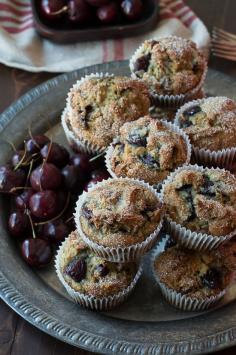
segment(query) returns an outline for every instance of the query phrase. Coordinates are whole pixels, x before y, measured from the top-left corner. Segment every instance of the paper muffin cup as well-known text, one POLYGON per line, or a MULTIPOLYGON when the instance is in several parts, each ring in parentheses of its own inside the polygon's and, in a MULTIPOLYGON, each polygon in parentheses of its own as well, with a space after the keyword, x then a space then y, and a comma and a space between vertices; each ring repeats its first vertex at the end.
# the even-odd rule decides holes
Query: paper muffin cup
MULTIPOLYGON (((101 245, 89 239, 83 231, 82 227, 80 222, 81 208, 86 198, 87 193, 92 191, 99 186, 104 186, 108 182, 115 179, 111 179, 111 178, 98 183, 89 189, 88 192, 84 192, 79 198, 77 202, 75 214, 74 214, 76 226, 78 232, 84 241, 93 252, 97 255, 109 261, 114 262, 118 262, 122 263, 135 261, 139 260, 142 256, 152 248, 156 241, 161 228, 163 223, 163 219, 164 211, 163 211, 159 222, 156 228, 143 242, 135 244, 130 246, 122 247, 109 247, 101 245)), ((148 189, 157 197, 161 204, 163 204, 156 190, 148 184, 143 181, 133 179, 125 178, 117 178, 114 180, 120 181, 130 181, 148 189)))
MULTIPOLYGON (((196 87, 184 94, 172 95, 168 95, 158 94, 157 92, 153 91, 151 93, 153 96, 158 105, 166 107, 173 107, 177 108, 184 104, 186 102, 190 100, 197 95, 197 94, 201 89, 204 83, 206 76, 208 68, 206 59, 205 62, 204 69, 202 75, 202 76, 199 82, 196 87)), ((134 72, 134 64, 137 58, 142 54, 143 44, 141 44, 136 50, 132 56, 129 64, 131 73, 131 77, 135 79, 139 79, 134 72)), ((177 37, 175 36, 170 36, 173 37, 177 37)), ((151 41, 152 39, 148 40, 151 41)), ((146 80, 141 79, 144 81, 146 80)))
POLYGON ((93 73, 83 77, 76 82, 70 90, 67 97, 66 102, 66 107, 62 113, 61 122, 66 136, 69 144, 73 150, 78 151, 82 151, 89 154, 99 154, 105 151, 106 145, 101 147, 86 139, 82 135, 76 134, 68 124, 68 117, 73 114, 73 111, 70 102, 71 96, 73 91, 79 88, 81 84, 88 80, 92 78, 103 78, 114 77, 114 74, 104 73, 93 73))
MULTIPOLYGON (((185 163, 180 166, 185 165, 190 163, 191 155, 191 145, 188 137, 183 130, 179 128, 170 122, 163 120, 160 121, 164 124, 165 128, 166 127, 177 134, 183 137, 184 140, 186 144, 187 150, 187 157, 185 163)), ((106 151, 105 160, 106 167, 110 175, 114 178, 118 178, 118 177, 112 169, 111 163, 111 159, 115 148, 114 145, 116 143, 117 137, 110 145, 106 151)), ((160 181, 153 185, 154 188, 158 190, 161 188, 162 181, 160 181)), ((144 181, 141 176, 140 177, 140 180, 144 181)), ((139 180, 139 178, 135 177, 134 178, 139 180)))
MULTIPOLYGON (((225 168, 229 170, 232 170, 234 162, 236 158, 236 147, 221 149, 223 150, 214 151, 207 149, 195 147, 196 146, 192 145, 193 155, 194 162, 201 164, 205 166, 225 168)), ((207 99, 202 99, 194 100, 185 104, 177 111, 176 116, 174 122, 175 125, 179 126, 179 118, 182 113, 186 110, 196 105, 200 105, 207 99)))
MULTIPOLYGON (((205 233, 196 232, 186 228, 172 220, 167 214, 166 216, 166 226, 168 233, 174 237, 179 243, 187 248, 197 250, 211 250, 218 247, 223 243, 229 240, 236 234, 236 229, 230 233, 226 235, 220 236, 215 236, 205 233)), ((167 185, 172 182, 176 175, 183 170, 192 170, 201 172, 214 170, 215 171, 225 171, 224 169, 214 168, 205 168, 200 166, 196 165, 190 165, 184 166, 177 168, 174 172, 170 174, 164 182, 160 193, 160 197, 163 202, 164 200, 164 192, 167 185)))
POLYGON ((142 268, 141 263, 138 267, 137 272, 133 280, 128 287, 116 294, 101 298, 96 297, 91 295, 87 295, 80 292, 76 291, 68 284, 64 278, 60 268, 60 261, 64 246, 66 242, 65 240, 60 247, 55 258, 55 265, 56 273, 60 281, 72 299, 77 303, 84 307, 94 310, 99 311, 103 311, 111 309, 117 306, 125 301, 131 293, 136 285, 140 277, 142 272, 142 268))
POLYGON ((153 251, 151 257, 151 267, 154 278, 160 288, 162 294, 168 303, 175 307, 185 311, 200 311, 205 310, 214 306, 222 299, 225 294, 226 290, 222 290, 220 293, 215 296, 208 297, 201 299, 194 297, 188 296, 180 293, 170 288, 162 282, 160 280, 155 270, 154 263, 156 259, 161 253, 165 251, 165 247, 167 240, 168 242, 169 236, 163 238, 156 247, 153 251))

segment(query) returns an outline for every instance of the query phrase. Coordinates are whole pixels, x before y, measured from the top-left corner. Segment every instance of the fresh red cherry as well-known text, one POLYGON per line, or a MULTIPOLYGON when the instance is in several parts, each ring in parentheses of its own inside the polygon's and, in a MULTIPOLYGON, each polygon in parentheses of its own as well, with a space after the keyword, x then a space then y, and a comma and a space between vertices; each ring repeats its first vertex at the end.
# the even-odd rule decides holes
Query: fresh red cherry
POLYGON ((72 192, 76 192, 82 190, 82 186, 84 183, 86 179, 86 175, 76 166, 72 165, 68 165, 64 167, 61 172, 63 177, 64 185, 67 190, 72 192))
POLYGON ((48 265, 52 259, 53 255, 51 247, 48 241, 42 239, 36 238, 35 239, 31 238, 29 239, 25 239, 22 244, 21 249, 21 253, 24 260, 31 266, 38 267, 42 267, 48 265))
POLYGON ((16 237, 19 237, 24 235, 29 226, 29 220, 27 215, 20 211, 18 211, 10 214, 8 223, 8 227, 11 234, 12 235, 16 237))
POLYGON ((94 7, 99 7, 107 4, 112 1, 110 0, 86 0, 86 2, 90 5, 94 7))
POLYGON ((30 182, 32 187, 35 191, 46 190, 55 190, 59 188, 61 184, 62 180, 62 178, 60 170, 54 165, 50 163, 43 163, 43 164, 35 169, 31 174, 30 178, 30 182))
POLYGON ((59 214, 64 208, 65 208, 68 195, 68 192, 67 192, 63 190, 59 190, 58 192, 57 190, 57 208, 59 214))
POLYGON ((52 21, 57 21, 65 14, 67 10, 66 1, 64 0, 41 0, 40 9, 41 14, 44 18, 45 20, 52 21))
POLYGON ((85 153, 79 153, 78 151, 78 153, 72 156, 70 160, 70 164, 75 166, 79 168, 79 169, 85 173, 87 173, 89 172, 91 168, 89 160, 90 158, 90 156, 85 153))
POLYGON ((49 219, 55 217, 58 211, 57 208, 58 208, 57 203, 57 196, 55 192, 53 191, 47 190, 45 191, 37 192, 30 197, 29 205, 32 215, 38 218, 43 219, 49 219))
POLYGON ((42 157, 42 158, 46 159, 47 163, 51 163, 55 165, 60 168, 61 168, 67 164, 69 160, 69 154, 67 150, 62 146, 57 143, 52 142, 54 143, 49 143, 42 148, 40 152, 42 157))
POLYGON ((38 135, 32 137, 25 142, 26 151, 31 154, 39 153, 40 149, 45 145, 50 142, 49 138, 44 135, 38 135))
POLYGON ((21 169, 17 169, 16 171, 12 170, 10 166, 8 165, 4 165, 6 166, 0 166, 0 192, 11 192, 11 190, 17 187, 23 187, 25 182, 26 177, 25 172, 21 169))
POLYGON ((119 16, 118 11, 119 13, 119 10, 116 2, 112 2, 108 4, 100 7, 99 7, 97 11, 97 17, 100 21, 101 23, 106 24, 116 23, 119 16))
POLYGON ((25 189, 24 191, 15 197, 15 203, 16 207, 20 210, 24 210, 29 208, 29 202, 30 198, 34 193, 33 189, 25 189))
POLYGON ((48 239, 49 242, 54 243, 59 243, 63 241, 69 234, 69 229, 62 219, 57 219, 57 220, 50 222, 46 223, 43 228, 43 236, 48 239))
POLYGON ((103 169, 96 169, 98 170, 94 170, 91 174, 91 178, 92 180, 96 180, 97 182, 101 182, 100 181, 108 179, 110 176, 110 175, 107 170, 103 169))
POLYGON ((140 18, 142 14, 143 8, 143 4, 141 0, 123 0, 121 4, 121 8, 125 16, 130 20, 136 20, 140 18))
POLYGON ((19 150, 15 152, 12 157, 11 162, 13 167, 17 167, 18 166, 25 163, 29 157, 28 158, 28 154, 25 153, 24 150, 19 150))
POLYGON ((71 24, 76 24, 80 25, 89 24, 92 18, 92 13, 90 7, 87 2, 86 2, 83 0, 69 0, 68 5, 68 18, 71 24))

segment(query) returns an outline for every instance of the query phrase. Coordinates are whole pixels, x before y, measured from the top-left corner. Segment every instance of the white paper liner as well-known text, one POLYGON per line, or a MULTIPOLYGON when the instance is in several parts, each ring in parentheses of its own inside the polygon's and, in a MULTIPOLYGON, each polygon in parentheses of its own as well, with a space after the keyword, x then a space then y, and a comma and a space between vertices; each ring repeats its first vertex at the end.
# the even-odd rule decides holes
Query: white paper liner
MULTIPOLYGON (((189 91, 185 94, 173 95, 161 95, 157 93, 153 92, 152 93, 156 100, 158 105, 166 107, 179 107, 185 103, 186 102, 190 100, 199 92, 203 85, 205 80, 208 69, 207 62, 205 59, 205 65, 203 73, 201 78, 199 82, 196 87, 189 91)), ((143 44, 143 42, 136 50, 132 56, 129 64, 132 78, 136 79, 138 78, 135 73, 134 70, 134 64, 137 58, 142 54, 143 44)), ((151 41, 154 39, 150 39, 147 41, 151 41)), ((171 37, 178 37, 176 36, 168 36, 171 37)))
MULTIPOLYGON (((181 244, 187 248, 192 249, 199 250, 210 250, 216 248, 223 243, 229 240, 236 234, 236 230, 226 235, 222 236, 214 236, 206 233, 194 232, 177 223, 170 218, 166 214, 166 222, 167 220, 166 227, 168 232, 181 244)), ((160 192, 160 197, 163 202, 164 200, 164 192, 166 185, 172 182, 175 177, 180 171, 185 170, 191 170, 198 171, 202 172, 211 170, 220 171, 225 171, 224 169, 214 168, 205 168, 200 166, 196 165, 190 165, 184 166, 177 168, 174 172, 169 175, 162 185, 162 188, 160 192)))
MULTIPOLYGON (((166 127, 173 131, 179 135, 182 136, 186 144, 187 148, 187 157, 185 163, 180 166, 185 165, 190 163, 192 147, 191 146, 189 138, 182 129, 181 129, 170 122, 163 120, 160 121, 164 124, 165 128, 166 127)), ((108 171, 110 175, 114 178, 118 178, 118 177, 112 169, 111 162, 111 158, 115 148, 114 147, 115 141, 116 143, 117 138, 116 137, 112 143, 111 143, 106 152, 105 159, 105 164, 108 171)), ((158 190, 161 188, 162 182, 163 181, 160 181, 153 185, 154 188, 158 190)), ((139 180, 144 181, 141 176, 139 180)), ((139 178, 135 177, 133 178, 137 179, 139 178)), ((147 183, 151 184, 148 182, 147 182, 147 183)))
MULTIPOLYGON (((100 245, 94 242, 87 237, 83 231, 80 221, 80 214, 81 208, 86 198, 87 193, 95 189, 99 186, 106 185, 106 183, 114 179, 110 179, 100 182, 90 188, 88 192, 84 192, 79 198, 77 202, 75 214, 74 214, 76 226, 79 234, 88 246, 94 253, 103 258, 112 262, 118 262, 123 263, 128 262, 135 261, 139 260, 142 256, 152 248, 155 243, 157 239, 158 235, 163 223, 163 219, 164 211, 162 213, 161 219, 154 232, 149 235, 143 242, 135 244, 130 246, 124 247, 108 247, 100 245)), ((149 189, 158 199, 162 205, 162 201, 158 195, 157 191, 152 187, 148 184, 143 181, 133 179, 125 178, 118 178, 115 180, 122 181, 130 181, 149 189)))
POLYGON ((76 134, 69 128, 67 123, 66 121, 66 117, 73 114, 73 111, 71 106, 70 103, 72 92, 73 92, 79 88, 81 84, 88 80, 92 78, 103 78, 114 77, 114 74, 104 73, 93 73, 83 77, 76 82, 70 90, 67 97, 66 102, 66 106, 62 114, 61 121, 65 134, 70 145, 74 150, 82 151, 89 154, 98 154, 103 152, 106 148, 106 146, 100 147, 92 142, 89 141, 83 138, 83 136, 79 136, 76 132, 76 134))
POLYGON ((76 291, 66 282, 60 269, 60 260, 62 252, 66 242, 66 239, 59 248, 57 254, 55 258, 55 265, 56 273, 60 281, 68 293, 74 301, 84 307, 94 310, 99 311, 103 311, 108 310, 117 306, 126 300, 133 290, 139 279, 141 275, 142 271, 142 266, 139 264, 137 272, 133 280, 127 288, 114 295, 101 298, 96 297, 91 295, 87 295, 80 292, 76 291))
POLYGON ((151 267, 153 275, 155 280, 159 286, 163 296, 167 301, 169 303, 173 306, 182 310, 187 311, 202 311, 214 306, 218 302, 222 299, 225 294, 226 290, 221 291, 218 295, 210 297, 204 299, 200 299, 182 294, 172 289, 167 286, 162 282, 160 280, 158 276, 155 271, 154 264, 156 259, 161 253, 165 251, 165 245, 169 238, 168 236, 161 240, 153 251, 151 257, 151 267))
MULTIPOLYGON (((233 169, 233 164, 236 158, 236 142, 234 147, 230 148, 226 148, 218 151, 213 151, 208 149, 200 148, 192 146, 193 154, 194 161, 199 164, 206 166, 225 168, 229 170, 233 169)), ((174 122, 175 125, 179 126, 179 118, 182 113, 189 108, 197 105, 201 105, 206 99, 202 99, 194 100, 185 104, 177 111, 176 116, 174 122)), ((226 97, 221 97, 226 99, 226 97)))

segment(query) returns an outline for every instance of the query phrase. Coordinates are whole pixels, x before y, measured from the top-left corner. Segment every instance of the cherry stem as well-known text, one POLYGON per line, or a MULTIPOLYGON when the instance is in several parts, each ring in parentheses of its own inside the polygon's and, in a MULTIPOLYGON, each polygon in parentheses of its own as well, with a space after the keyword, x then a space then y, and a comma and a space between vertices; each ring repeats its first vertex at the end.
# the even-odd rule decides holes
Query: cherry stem
POLYGON ((89 158, 89 162, 93 162, 94 161, 105 154, 105 151, 95 156, 90 159, 89 158))
POLYGON ((27 187, 23 186, 25 187, 14 187, 8 192, 12 193, 16 192, 14 191, 25 189, 23 190, 27 189, 31 189, 31 187, 27 187))
POLYGON ((26 213, 29 219, 32 231, 33 239, 36 239, 36 234, 35 233, 34 226, 30 213, 28 209, 27 208, 26 213))
POLYGON ((66 210, 69 204, 71 195, 72 194, 68 193, 66 203, 63 209, 58 215, 51 219, 46 221, 40 222, 33 224, 36 226, 42 225, 52 222, 56 220, 62 216, 66 210))
POLYGON ((58 15, 68 10, 68 6, 64 6, 59 10, 51 13, 51 15, 58 15))
POLYGON ((26 156, 26 147, 25 147, 23 156, 22 157, 19 162, 15 167, 14 170, 16 171, 22 164, 26 156))
POLYGON ((35 160, 31 160, 30 163, 30 164, 27 176, 25 185, 27 185, 29 180, 33 165, 34 161, 35 160))
POLYGON ((12 149, 16 152, 17 150, 14 144, 14 143, 11 142, 7 140, 5 142, 5 140, 0 143, 6 143, 10 145, 12 149))
POLYGON ((49 154, 50 154, 52 145, 53 141, 52 143, 52 139, 51 137, 50 141, 47 155, 43 163, 46 162, 47 162, 49 154))

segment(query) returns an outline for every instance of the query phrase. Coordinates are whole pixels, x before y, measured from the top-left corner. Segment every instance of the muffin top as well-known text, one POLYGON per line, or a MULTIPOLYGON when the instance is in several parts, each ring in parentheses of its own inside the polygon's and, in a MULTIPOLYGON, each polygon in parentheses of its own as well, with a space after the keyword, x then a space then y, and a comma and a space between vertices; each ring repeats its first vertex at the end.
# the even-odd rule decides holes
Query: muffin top
POLYGON ((179 37, 174 36, 160 39, 161 40, 146 40, 136 52, 131 61, 131 70, 135 77, 141 78, 147 82, 150 88, 159 94, 175 95, 184 94, 193 89, 200 83, 205 67, 205 60, 202 54, 198 50, 195 43, 189 40, 179 37))
POLYGON ((95 188, 90 191, 85 195, 81 208, 77 213, 77 217, 80 221, 80 225, 83 232, 89 239, 98 244, 109 247, 124 247, 140 243, 146 239, 157 227, 162 217, 162 205, 155 193, 148 188, 135 181, 113 179, 96 185, 95 188))
POLYGON ((80 137, 101 148, 108 146, 109 144, 118 133, 119 129, 125 122, 134 120, 148 113, 150 105, 149 93, 145 84, 140 81, 131 79, 127 77, 88 77, 78 85, 74 86, 69 94, 68 103, 69 118, 71 126, 76 136, 80 137))
POLYGON ((221 150, 227 148, 236 147, 236 102, 226 97, 209 97, 196 102, 188 103, 181 109, 176 121, 179 126, 185 130, 189 137, 193 146, 214 151, 221 150))
POLYGON ((105 297, 116 294, 128 287, 135 277, 137 270, 137 265, 134 263, 125 263, 127 264, 113 263, 107 261, 102 258, 95 255, 85 244, 76 231, 70 234, 64 245, 60 260, 60 270, 67 284, 76 291, 99 298, 105 297))
POLYGON ((163 196, 167 214, 175 222, 193 231, 210 234, 216 236, 226 235, 232 232, 236 229, 236 178, 227 171, 212 169, 205 169, 204 172, 199 171, 195 171, 194 168, 190 170, 183 170, 179 172, 174 176, 173 180, 165 185, 163 196))
POLYGON ((208 297, 215 296, 227 287, 231 279, 231 274, 224 264, 220 255, 216 255, 212 252, 202 252, 200 253, 196 251, 183 248, 177 245, 166 250, 157 257, 154 262, 154 270, 160 281, 170 288, 182 294, 199 299, 208 297))
POLYGON ((175 132, 164 123, 148 116, 146 116, 135 121, 126 123, 121 127, 118 141, 115 145, 110 161, 111 167, 116 176, 121 177, 126 177, 140 179, 151 184, 157 184, 167 177, 167 175, 177 167, 186 163, 188 150, 187 145, 183 137, 179 134, 175 132))

